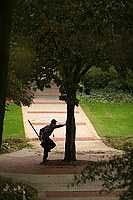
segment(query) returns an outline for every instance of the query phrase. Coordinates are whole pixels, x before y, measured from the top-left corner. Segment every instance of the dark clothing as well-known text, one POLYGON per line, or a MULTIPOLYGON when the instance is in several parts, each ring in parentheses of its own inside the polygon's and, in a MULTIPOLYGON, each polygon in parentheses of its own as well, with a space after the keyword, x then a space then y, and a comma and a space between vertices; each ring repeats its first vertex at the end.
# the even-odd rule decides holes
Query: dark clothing
POLYGON ((44 148, 43 161, 44 164, 45 162, 46 161, 48 157, 48 153, 49 151, 44 148))
POLYGON ((45 162, 47 160, 48 156, 48 152, 50 152, 50 150, 54 148, 56 145, 49 137, 45 142, 41 142, 43 143, 44 153, 43 158, 43 162, 45 162))
POLYGON ((42 142, 41 145, 42 147, 48 149, 50 152, 50 149, 53 149, 56 145, 49 137, 48 139, 42 142))
POLYGON ((39 136, 41 137, 45 137, 46 135, 49 136, 51 135, 54 130, 54 129, 59 128, 64 126, 64 124, 62 125, 61 125, 52 124, 48 125, 44 127, 41 129, 40 128, 40 132, 39 136))
POLYGON ((52 133, 54 130, 54 129, 59 128, 65 126, 65 124, 61 125, 52 124, 51 122, 51 124, 46 126, 41 129, 40 130, 39 137, 42 142, 41 145, 44 149, 43 162, 45 162, 47 160, 48 156, 48 152, 50 152, 50 150, 54 148, 56 145, 49 137, 52 133))

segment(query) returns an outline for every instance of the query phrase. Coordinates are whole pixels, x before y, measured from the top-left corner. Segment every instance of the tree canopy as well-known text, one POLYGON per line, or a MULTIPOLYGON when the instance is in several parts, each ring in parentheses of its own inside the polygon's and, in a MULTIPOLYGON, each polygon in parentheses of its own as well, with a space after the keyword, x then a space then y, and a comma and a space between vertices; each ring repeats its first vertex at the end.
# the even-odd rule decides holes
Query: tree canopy
MULTIPOLYGON (((132 2, 124 0, 115 2, 111 0, 95 1, 78 0, 52 1, 54 0, 44 2, 43 0, 37 1, 24 1, 15 2, 14 11, 12 35, 12 39, 11 43, 12 49, 11 55, 11 60, 15 60, 11 66, 13 66, 13 70, 19 67, 15 67, 14 63, 18 61, 20 53, 25 60, 24 51, 29 51, 29 60, 26 56, 27 61, 31 67, 31 78, 28 74, 27 80, 33 80, 33 77, 36 76, 37 84, 42 90, 46 84, 47 86, 51 79, 56 79, 57 84, 61 84, 62 80, 67 77, 71 77, 75 71, 73 66, 79 65, 80 67, 74 67, 80 71, 78 76, 79 80, 93 65, 106 69, 110 68, 110 64, 115 66, 119 74, 125 74, 129 67, 132 69, 132 37, 131 37, 133 28, 132 21, 132 2), (62 75, 63 79, 59 80, 62 75), (34 73, 32 69, 32 68, 34 68, 34 73), (65 77, 63 74, 65 71, 65 77), (55 76, 57 74, 60 76, 55 76)), ((24 74, 27 63, 22 61, 23 62, 22 67, 19 61, 22 74, 24 74)), ((13 75, 17 78, 22 80, 24 76, 20 77, 21 73, 13 75)), ((62 93, 66 89, 63 85, 61 88, 62 93)), ((77 105, 77 100, 74 101, 77 105)), ((63 97, 67 98, 64 94, 63 97)))

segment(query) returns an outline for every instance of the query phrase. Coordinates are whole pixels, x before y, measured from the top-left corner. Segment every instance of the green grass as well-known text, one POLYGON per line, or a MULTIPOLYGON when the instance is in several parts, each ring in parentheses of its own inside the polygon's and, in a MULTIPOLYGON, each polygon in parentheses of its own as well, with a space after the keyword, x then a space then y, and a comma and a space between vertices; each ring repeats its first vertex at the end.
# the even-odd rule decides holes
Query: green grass
MULTIPOLYGON (((133 103, 120 103, 122 104, 116 103, 97 103, 83 102, 80 104, 86 114, 92 123, 100 137, 110 146, 120 149, 122 149, 125 142, 127 142, 132 143, 133 139, 133 103)), ((14 146, 18 149, 29 147, 28 141, 24 140, 19 140, 19 138, 25 138, 23 122, 22 113, 21 107, 17 106, 11 103, 9 107, 10 111, 6 111, 5 116, 4 124, 3 141, 3 149, 2 147, 4 153, 8 152, 13 151, 15 150, 14 146)))
POLYGON ((133 103, 125 103, 121 104, 117 103, 86 103, 88 102, 80 104, 86 114, 92 123, 96 130, 98 134, 102 137, 118 137, 122 136, 129 137, 133 137, 133 103))
POLYGON ((20 108, 19 106, 12 104, 11 103, 8 107, 9 111, 5 111, 4 127, 3 132, 3 139, 8 138, 23 138, 25 137, 23 121, 22 114, 21 106, 20 108))

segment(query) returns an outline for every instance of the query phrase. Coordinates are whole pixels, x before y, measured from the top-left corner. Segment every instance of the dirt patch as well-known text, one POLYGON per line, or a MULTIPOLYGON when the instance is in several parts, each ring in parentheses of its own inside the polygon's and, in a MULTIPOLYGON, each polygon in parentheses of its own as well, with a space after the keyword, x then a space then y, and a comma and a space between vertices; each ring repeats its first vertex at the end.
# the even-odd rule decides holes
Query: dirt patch
POLYGON ((61 167, 62 165, 62 167, 69 166, 73 167, 80 166, 85 166, 91 163, 91 161, 79 160, 72 161, 58 160, 50 160, 46 162, 45 165, 50 166, 57 166, 61 167))

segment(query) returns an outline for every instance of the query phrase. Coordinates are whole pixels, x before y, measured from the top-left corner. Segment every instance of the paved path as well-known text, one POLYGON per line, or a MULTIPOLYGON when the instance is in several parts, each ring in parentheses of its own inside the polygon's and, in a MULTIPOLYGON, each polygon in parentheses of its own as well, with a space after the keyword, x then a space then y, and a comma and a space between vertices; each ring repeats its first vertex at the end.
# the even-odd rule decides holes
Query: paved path
POLYGON ((108 160, 112 154, 116 153, 116 150, 106 146, 101 140, 89 120, 84 113, 80 106, 75 109, 76 128, 77 130, 76 141, 77 161, 84 163, 81 165, 66 166, 60 165, 55 164, 62 161, 64 157, 65 129, 65 127, 55 130, 55 136, 53 139, 57 145, 55 149, 50 153, 49 157, 49 161, 47 165, 42 166, 39 164, 42 159, 42 149, 39 141, 33 130, 28 122, 28 118, 34 126, 38 133, 40 128, 48 124, 54 118, 60 123, 64 123, 66 120, 66 104, 63 102, 58 100, 59 93, 58 88, 53 85, 51 89, 45 89, 44 92, 36 91, 34 100, 33 104, 29 107, 23 107, 23 117, 26 136, 27 138, 31 138, 34 145, 35 149, 24 149, 20 151, 0 156, 0 174, 7 177, 11 177, 17 181, 20 181, 28 184, 36 188, 39 192, 40 200, 108 200, 117 200, 118 198, 119 192, 112 193, 111 195, 104 193, 100 194, 99 191, 101 188, 101 182, 97 181, 93 182, 89 182, 85 185, 77 186, 68 188, 67 186, 73 179, 73 174, 80 173, 87 161, 108 160), (98 151, 105 154, 94 154, 98 151))
MULTIPOLYGON (((54 85, 53 84, 51 88, 46 88, 43 93, 38 90, 34 93, 35 98, 33 104, 29 107, 23 107, 22 111, 23 111, 24 126, 25 128, 26 137, 31 138, 37 138, 37 137, 31 126, 29 125, 28 120, 29 119, 37 131, 38 133, 40 129, 40 128, 50 123, 51 119, 55 118, 58 122, 58 124, 67 122, 66 121, 66 116, 67 112, 66 103, 62 101, 59 101, 59 96, 60 94, 58 88, 54 85)), ((80 106, 76 107, 75 106, 75 110, 76 132, 76 148, 77 152, 81 152, 100 151, 113 151, 115 150, 111 148, 106 146, 102 141, 95 130, 91 123, 83 111, 80 106)), ((62 128, 58 129, 57 128, 54 132, 55 137, 53 139, 57 144, 56 148, 53 150, 57 152, 64 152, 65 132, 65 127, 62 128)))
POLYGON ((50 154, 50 160, 47 165, 41 165, 39 164, 41 157, 41 155, 37 153, 39 152, 32 149, 23 149, 23 150, 16 152, 8 154, 2 155, 0 157, 0 175, 7 177, 13 178, 15 181, 25 183, 30 185, 37 189, 39 193, 40 200, 98 200, 118 200, 118 195, 120 195, 120 191, 116 191, 110 194, 106 193, 99 193, 102 187, 100 181, 90 182, 90 181, 86 184, 72 187, 70 184, 73 182, 74 174, 79 174, 84 167, 87 163, 87 161, 98 160, 106 160, 110 158, 110 155, 99 155, 101 154, 95 155, 89 154, 77 155, 77 160, 78 158, 79 163, 83 162, 82 166, 81 164, 76 165, 74 163, 69 166, 63 164, 61 165, 57 165, 57 161, 61 163, 61 159, 63 159, 63 154, 50 154))

